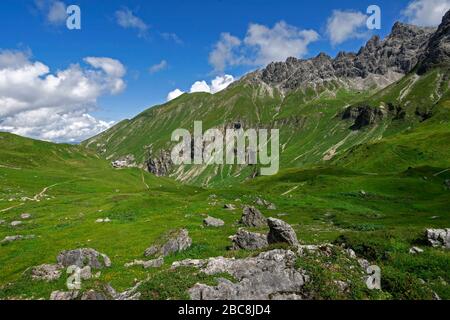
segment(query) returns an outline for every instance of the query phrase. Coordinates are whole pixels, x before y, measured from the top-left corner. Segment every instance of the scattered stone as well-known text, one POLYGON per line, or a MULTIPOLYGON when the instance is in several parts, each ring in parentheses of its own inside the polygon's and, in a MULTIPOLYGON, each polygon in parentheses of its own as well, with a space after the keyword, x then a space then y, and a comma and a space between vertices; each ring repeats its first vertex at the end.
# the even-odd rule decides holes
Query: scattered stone
POLYGON ((62 251, 57 257, 57 262, 65 267, 70 267, 68 266, 74 265, 81 268, 88 266, 95 269, 101 269, 105 267, 111 267, 111 262, 109 257, 104 254, 100 253, 93 249, 89 248, 81 248, 83 249, 78 249, 66 251, 62 251))
POLYGON ((419 254, 424 252, 424 250, 418 247, 412 247, 411 249, 410 247, 409 253, 412 254, 419 254))
POLYGON ((51 281, 58 280, 59 279, 61 275, 61 270, 64 268, 60 265, 56 264, 42 264, 44 265, 37 266, 31 269, 31 276, 33 280, 40 281, 45 281, 49 282, 51 281))
POLYGON ((224 207, 224 209, 232 211, 237 209, 236 208, 233 204, 225 204, 224 207))
POLYGON ((450 248, 450 228, 446 228, 448 229, 427 229, 426 232, 426 237, 430 245, 434 247, 444 247, 448 249, 450 248))
POLYGON ((112 221, 108 218, 104 218, 106 219, 98 219, 97 218, 96 223, 108 223, 112 221))
POLYGON ((192 244, 192 240, 189 236, 188 230, 184 229, 180 229, 182 230, 174 231, 165 237, 169 239, 162 245, 154 245, 146 249, 144 255, 145 257, 153 256, 158 254, 163 257, 167 256, 174 253, 184 251, 188 249, 192 244))
POLYGON ((367 270, 370 266, 369 260, 368 262, 366 259, 359 258, 361 259, 357 259, 357 261, 360 266, 363 270, 367 270))
POLYGON ((24 222, 20 221, 13 221, 9 224, 13 227, 15 227, 20 225, 24 222))
POLYGON ((355 259, 357 258, 355 251, 350 248, 346 248, 348 249, 345 249, 346 254, 347 253, 350 258, 355 259))
POLYGON ((349 284, 347 282, 339 280, 335 280, 334 282, 337 286, 340 292, 344 293, 348 291, 349 287, 349 284))
POLYGON ((248 227, 260 227, 265 226, 267 225, 267 221, 265 217, 263 216, 259 210, 253 207, 247 206, 245 206, 243 210, 243 214, 241 218, 240 223, 248 227))
POLYGON ((255 250, 262 249, 268 246, 267 236, 262 234, 250 232, 243 229, 239 229, 236 235, 232 236, 231 239, 233 243, 231 249, 234 250, 244 249, 245 250, 255 250))
POLYGON ((269 244, 278 243, 287 243, 294 246, 299 244, 296 234, 292 227, 288 224, 282 220, 273 218, 266 219, 270 229, 268 236, 268 240, 269 244))
POLYGON ((141 266, 145 269, 152 268, 157 268, 161 267, 164 263, 164 259, 163 257, 159 257, 161 258, 146 261, 140 260, 134 260, 133 262, 127 263, 125 265, 127 268, 135 266, 141 266))
POLYGON ((23 235, 15 235, 13 236, 6 236, 0 243, 3 244, 4 244, 20 240, 24 240, 36 238, 35 237, 34 235, 21 236, 23 235))
POLYGON ((60 291, 54 291, 51 293, 50 300, 74 300, 78 297, 79 293, 79 291, 66 291, 68 292, 60 291))
POLYGON ((114 169, 115 167, 116 169, 127 168, 135 167, 137 166, 136 164, 134 155, 127 155, 117 160, 110 162, 114 169))
POLYGON ((198 268, 202 267, 206 264, 205 260, 195 259, 185 259, 187 260, 177 261, 173 262, 172 266, 170 267, 173 269, 175 269, 179 267, 193 267, 198 268))
POLYGON ((192 300, 256 300, 285 299, 299 299, 302 294, 302 289, 304 285, 309 279, 304 272, 295 268, 296 255, 292 251, 286 250, 274 250, 262 253, 257 256, 243 259, 226 258, 220 257, 206 260, 200 270, 204 273, 210 275, 222 273, 227 273, 234 277, 237 282, 233 282, 225 279, 218 279, 219 284, 216 286, 210 286, 203 284, 197 284, 189 290, 189 295, 192 300))
POLYGON ((27 213, 22 213, 20 217, 25 220, 26 219, 30 219, 31 218, 31 214, 27 213))
POLYGON ((203 220, 204 225, 210 227, 220 227, 224 226, 224 222, 223 220, 208 216, 208 217, 203 220))
POLYGON ((259 206, 263 206, 267 208, 269 210, 276 210, 277 208, 274 204, 266 200, 262 199, 258 197, 257 196, 255 203, 259 206))
POLYGON ((2 225, 6 223, 6 221, 4 220, 0 220, 0 225, 2 225))

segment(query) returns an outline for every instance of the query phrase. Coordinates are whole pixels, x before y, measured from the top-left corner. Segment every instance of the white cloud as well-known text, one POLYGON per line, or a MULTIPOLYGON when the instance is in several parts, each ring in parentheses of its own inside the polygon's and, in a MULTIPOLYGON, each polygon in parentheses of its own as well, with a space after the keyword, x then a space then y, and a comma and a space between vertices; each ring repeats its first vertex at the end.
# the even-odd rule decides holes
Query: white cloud
POLYGON ((167 101, 171 101, 171 100, 175 99, 185 93, 179 89, 176 89, 170 92, 169 93, 167 97, 167 101))
MULTIPOLYGON (((222 76, 218 76, 212 80, 210 84, 203 80, 201 81, 196 81, 191 87, 189 93, 195 93, 202 92, 214 94, 223 90, 227 88, 231 84, 235 81, 234 77, 230 75, 226 75, 222 76)), ((176 89, 168 94, 167 101, 173 100, 183 94, 184 92, 178 89, 176 89)))
POLYGON ((363 38, 367 36, 367 29, 363 31, 362 28, 366 27, 368 16, 360 12, 350 11, 344 11, 336 10, 332 12, 332 16, 328 18, 326 31, 333 45, 337 45, 342 43, 350 39, 363 38))
POLYGON ((0 130, 46 140, 63 141, 81 140, 106 128, 110 124, 95 119, 88 114, 96 108, 97 99, 101 96, 107 94, 117 94, 125 88, 125 84, 122 78, 126 71, 123 65, 118 61, 110 58, 88 57, 83 60, 87 64, 84 68, 78 64, 71 65, 66 69, 51 73, 48 66, 38 61, 31 61, 29 56, 21 52, 13 51, 0 51, 0 130))
POLYGON ((209 62, 214 68, 215 72, 223 72, 227 67, 231 67, 239 65, 247 65, 258 66, 265 65, 274 61, 282 61, 291 56, 300 58, 305 56, 308 51, 308 45, 313 42, 318 40, 319 36, 317 32, 313 30, 303 30, 290 25, 283 21, 280 21, 271 28, 260 24, 250 24, 244 39, 242 40, 228 33, 222 33, 220 39, 215 45, 209 56, 209 62))
POLYGON ((64 25, 67 18, 67 14, 66 10, 67 6, 64 2, 56 0, 35 0, 35 4, 38 10, 45 16, 46 22, 52 25, 64 25))
POLYGON ((207 81, 197 81, 191 86, 190 93, 203 92, 211 93, 211 89, 210 86, 205 82, 207 81))
POLYGON ((165 40, 169 41, 169 40, 174 42, 179 45, 182 45, 184 43, 183 41, 177 34, 168 32, 162 32, 164 33, 160 33, 161 37, 165 40))
POLYGON ((165 69, 168 67, 168 64, 166 60, 163 60, 157 64, 154 65, 149 68, 149 73, 152 74, 156 73, 165 69))
POLYGON ((127 8, 123 8, 123 9, 116 11, 116 20, 119 25, 124 28, 137 29, 139 37, 146 37, 149 26, 140 18, 134 15, 132 11, 127 8))
POLYGON ((410 2, 406 9, 402 13, 408 22, 415 25, 426 26, 437 26, 442 22, 442 18, 447 11, 450 10, 450 0, 415 0, 410 2))

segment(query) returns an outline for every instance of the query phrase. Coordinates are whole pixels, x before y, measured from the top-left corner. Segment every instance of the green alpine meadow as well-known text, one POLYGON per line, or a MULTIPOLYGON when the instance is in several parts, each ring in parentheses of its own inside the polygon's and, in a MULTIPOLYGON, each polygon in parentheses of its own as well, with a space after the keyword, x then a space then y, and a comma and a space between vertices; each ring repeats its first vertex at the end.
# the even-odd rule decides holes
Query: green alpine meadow
MULTIPOLYGON (((153 106, 130 119, 123 120, 79 143, 58 143, 29 138, 2 130, 0 134, 0 300, 307 300, 450 300, 450 11, 446 11, 438 27, 425 27, 399 22, 395 23, 386 37, 373 36, 356 52, 340 52, 334 58, 323 52, 308 60, 292 57, 282 62, 274 62, 246 74, 221 91, 184 93, 164 104, 153 106), (279 169, 275 175, 264 175, 261 170, 268 164, 173 163, 172 150, 180 141, 172 140, 172 132, 181 128, 193 134, 195 121, 201 121, 203 132, 213 129, 223 134, 228 130, 279 130, 279 164, 279 169)), ((0 110, 8 105, 3 103, 0 87, 0 110)), ((269 156, 276 151, 267 142, 269 156)), ((202 152, 209 145, 205 141, 200 147, 202 152)), ((250 158, 249 150, 245 149, 244 158, 250 158)))

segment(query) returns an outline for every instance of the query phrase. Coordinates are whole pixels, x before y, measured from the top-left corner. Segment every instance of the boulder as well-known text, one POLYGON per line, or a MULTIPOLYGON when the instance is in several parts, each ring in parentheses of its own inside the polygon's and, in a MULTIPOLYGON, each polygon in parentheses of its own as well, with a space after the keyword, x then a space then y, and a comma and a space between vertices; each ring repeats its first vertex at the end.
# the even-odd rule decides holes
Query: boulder
POLYGON ((296 255, 292 251, 286 250, 273 250, 259 254, 257 257, 251 257, 243 259, 225 258, 221 257, 213 258, 204 261, 200 271, 206 274, 211 275, 227 273, 234 277, 235 282, 225 279, 218 279, 218 286, 211 286, 204 284, 197 284, 189 290, 189 295, 192 300, 262 300, 279 299, 281 296, 286 299, 297 299, 302 296, 302 290, 305 283, 309 281, 309 277, 301 270, 295 268, 296 255))
POLYGON ((68 266, 74 265, 81 268, 88 266, 95 269, 100 269, 111 266, 111 262, 108 256, 95 250, 90 248, 83 248, 74 250, 62 251, 57 257, 57 262, 65 267, 70 267, 68 266))
POLYGON ((210 227, 220 227, 224 226, 224 221, 220 219, 214 218, 209 216, 203 220, 204 225, 210 227))
POLYGON ((444 247, 448 249, 450 249, 450 228, 446 228, 448 229, 427 229, 426 232, 426 238, 429 244, 434 247, 444 247))
POLYGON ((94 290, 89 290, 82 295, 81 300, 95 300, 100 301, 109 300, 106 296, 106 295, 100 292, 98 292, 94 290))
POLYGON ((79 291, 66 291, 68 292, 62 291, 54 291, 51 293, 50 300, 74 300, 78 297, 79 293, 79 291))
POLYGON ((188 230, 184 229, 179 230, 171 232, 165 236, 165 243, 156 245, 153 245, 145 250, 144 254, 146 257, 158 255, 164 257, 174 253, 183 251, 188 249, 192 244, 192 240, 189 236, 188 230))
POLYGON ((57 280, 59 279, 61 275, 61 270, 64 268, 60 265, 56 264, 44 264, 32 268, 31 272, 31 276, 33 280, 50 282, 51 281, 57 280))
POLYGON ((268 246, 267 236, 263 234, 251 232, 247 231, 243 229, 239 229, 235 235, 231 237, 233 244, 231 248, 233 250, 237 250, 241 249, 248 250, 255 250, 262 249, 268 246))
POLYGON ((299 245, 298 240, 295 232, 291 226, 282 220, 273 218, 266 219, 270 229, 268 236, 268 240, 269 244, 278 243, 287 243, 290 245, 299 245))
POLYGON ((13 227, 15 227, 20 225, 24 222, 20 221, 13 221, 9 224, 13 227))
POLYGON ((245 206, 243 210, 243 214, 241 218, 240 223, 248 227, 262 227, 267 225, 267 223, 266 219, 261 213, 258 209, 249 206, 245 206))

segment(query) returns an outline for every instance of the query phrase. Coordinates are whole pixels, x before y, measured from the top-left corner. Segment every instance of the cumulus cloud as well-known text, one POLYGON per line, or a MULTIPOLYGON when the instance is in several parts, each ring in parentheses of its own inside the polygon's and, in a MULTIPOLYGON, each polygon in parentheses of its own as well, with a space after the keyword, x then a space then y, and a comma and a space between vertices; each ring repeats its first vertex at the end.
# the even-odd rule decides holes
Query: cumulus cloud
MULTIPOLYGON (((202 92, 214 94, 223 90, 227 88, 231 84, 235 81, 234 77, 230 75, 226 75, 222 76, 218 76, 212 80, 210 84, 203 80, 201 81, 196 81, 191 87, 189 93, 195 93, 202 92)), ((168 94, 167 101, 173 100, 183 94, 184 92, 179 89, 176 89, 168 94)))
POLYGON ((409 3, 406 9, 402 12, 407 21, 412 24, 423 26, 436 26, 440 24, 444 15, 450 8, 450 0, 414 0, 409 3))
POLYGON ((67 17, 66 10, 67 6, 64 2, 56 0, 35 0, 35 4, 38 10, 44 15, 47 22, 52 25, 61 25, 65 24, 67 17))
POLYGON ((336 10, 332 12, 332 16, 328 18, 326 30, 332 44, 337 45, 342 43, 350 39, 363 38, 367 36, 367 29, 363 30, 366 26, 368 16, 360 12, 352 11, 344 11, 336 10))
POLYGON ((116 21, 118 25, 126 29, 136 29, 138 32, 138 36, 141 37, 146 37, 149 26, 140 18, 134 15, 132 11, 127 8, 123 8, 123 9, 116 11, 116 21))
POLYGON ((0 52, 0 130, 40 139, 56 141, 80 141, 107 128, 111 124, 96 119, 88 114, 97 107, 97 99, 101 96, 107 94, 116 94, 125 89, 125 83, 122 78, 126 72, 125 67, 118 61, 110 58, 100 57, 88 57, 84 59, 85 66, 74 64, 63 70, 52 73, 47 65, 38 61, 32 61, 30 57, 22 52, 5 50, 0 52))
POLYGON ((168 64, 166 60, 162 60, 162 61, 154 65, 149 68, 149 73, 152 74, 159 72, 167 68, 168 66, 168 64))
POLYGON ((169 93, 167 97, 167 101, 171 101, 171 100, 175 99, 185 93, 179 89, 176 89, 170 92, 169 93))
POLYGON ((290 25, 283 21, 280 21, 271 28, 263 25, 254 23, 249 25, 245 38, 242 40, 228 33, 222 33, 219 40, 215 45, 209 56, 209 62, 213 67, 216 72, 223 72, 227 67, 231 67, 239 65, 247 65, 258 66, 265 65, 274 61, 281 61, 291 56, 297 57, 301 58, 307 54, 309 44, 319 39, 318 33, 313 30, 303 30, 290 25))

